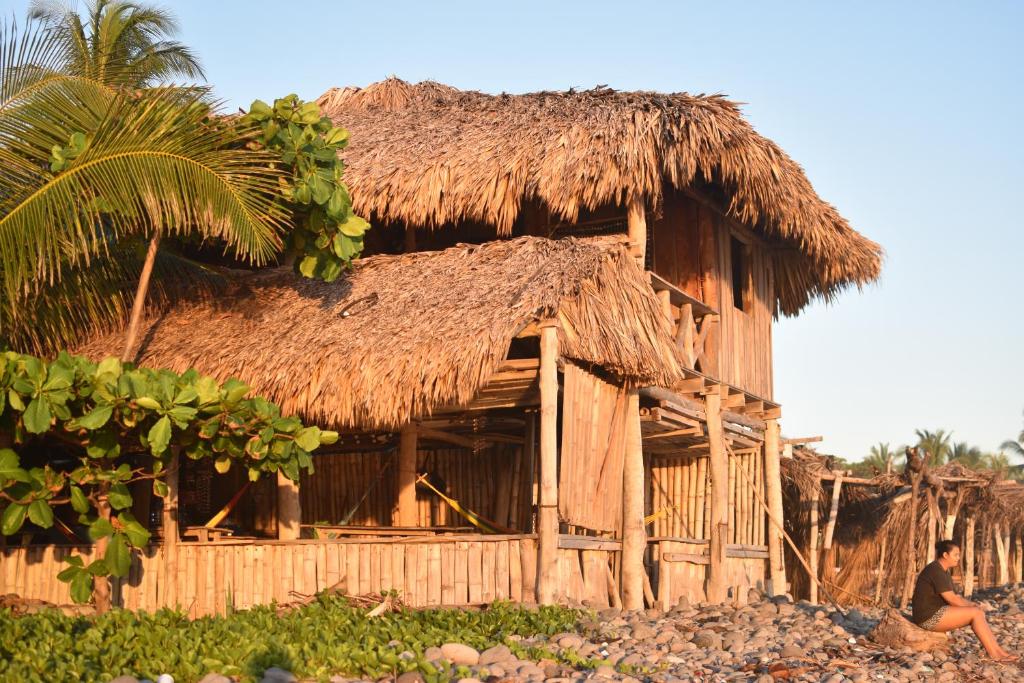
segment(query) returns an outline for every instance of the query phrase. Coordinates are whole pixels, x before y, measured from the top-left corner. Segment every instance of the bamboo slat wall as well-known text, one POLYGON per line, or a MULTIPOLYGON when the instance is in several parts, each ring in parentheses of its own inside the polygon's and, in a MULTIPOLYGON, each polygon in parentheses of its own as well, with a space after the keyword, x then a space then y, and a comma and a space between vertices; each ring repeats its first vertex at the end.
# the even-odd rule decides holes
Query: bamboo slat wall
MULTIPOLYGON (((419 606, 480 604, 502 599, 531 602, 535 600, 536 540, 530 536, 445 536, 426 539, 259 541, 240 543, 188 543, 177 545, 177 575, 168 577, 164 548, 152 545, 145 555, 134 557, 129 576, 113 584, 113 603, 131 609, 153 610, 178 604, 194 617, 276 601, 284 603, 344 582, 344 591, 353 595, 396 589, 406 605, 419 606)), ((28 599, 41 599, 56 604, 70 604, 68 585, 55 579, 69 553, 81 554, 87 563, 91 560, 92 547, 30 546, 0 550, 0 594, 15 593, 28 599)), ((588 600, 596 606, 608 606, 607 577, 611 551, 564 549, 559 550, 559 585, 566 598, 576 601, 588 600)))
MULTIPOLYGON (((651 513, 667 510, 653 521, 650 532, 652 536, 705 540, 710 537, 711 499, 707 456, 654 455, 651 459, 651 513)), ((748 477, 755 482, 762 501, 766 496, 763 465, 763 453, 759 451, 741 451, 729 456, 729 530, 728 543, 758 546, 766 545, 767 519, 754 491, 748 482, 748 477)))
MULTIPOLYGON (((655 543, 657 600, 664 610, 674 606, 684 597, 692 603, 706 600, 706 580, 709 566, 706 543, 693 543, 666 540, 655 543)), ((767 547, 763 551, 727 545, 724 567, 726 574, 725 584, 729 587, 733 604, 747 604, 749 588, 764 589, 767 563, 767 547)))
MULTIPOLYGON (((532 486, 527 465, 523 461, 522 448, 501 445, 483 449, 478 453, 465 449, 421 450, 418 454, 417 472, 431 472, 445 482, 448 495, 475 512, 503 526, 529 532, 531 525, 532 486)), ((312 475, 303 474, 300 489, 303 523, 338 523, 358 504, 355 513, 349 521, 352 525, 390 526, 395 505, 397 451, 381 453, 358 453, 317 456, 314 461, 316 472, 312 475)), ((418 526, 466 526, 467 522, 432 494, 417 493, 418 526)))
POLYGON ((572 363, 566 363, 564 368, 562 431, 559 472, 559 510, 562 520, 570 524, 599 531, 614 531, 620 528, 625 450, 626 394, 621 388, 606 382, 572 363))

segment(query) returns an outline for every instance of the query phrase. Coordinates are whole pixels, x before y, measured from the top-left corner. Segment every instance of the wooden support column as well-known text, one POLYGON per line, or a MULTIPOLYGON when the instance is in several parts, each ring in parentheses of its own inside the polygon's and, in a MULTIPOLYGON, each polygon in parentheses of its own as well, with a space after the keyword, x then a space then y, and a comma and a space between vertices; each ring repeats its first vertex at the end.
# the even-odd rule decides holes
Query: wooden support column
POLYGON ((412 225, 405 226, 404 243, 405 252, 409 253, 417 251, 417 245, 415 229, 412 225))
POLYGON ((622 519, 622 608, 629 610, 639 610, 644 608, 644 588, 645 570, 643 558, 646 547, 646 531, 644 523, 644 472, 638 391, 632 389, 627 398, 624 471, 623 469, 622 519))
POLYGON ((1016 530, 1012 535, 1014 547, 1013 564, 1013 580, 1015 584, 1020 584, 1024 579, 1024 557, 1021 556, 1024 549, 1022 546, 1020 531, 1016 530))
POLYGON ((994 525, 993 530, 998 567, 997 584, 1002 585, 1009 583, 1008 551, 1008 539, 1002 534, 1002 525, 998 523, 994 525))
POLYGON ((888 536, 883 536, 879 559, 876 581, 874 600, 874 604, 876 605, 880 604, 883 583, 887 546, 888 536))
POLYGON ((299 483, 287 478, 282 471, 278 471, 277 478, 277 506, 278 516, 277 520, 278 534, 278 540, 294 540, 300 538, 301 511, 299 489, 299 483))
POLYGON ((964 561, 964 595, 969 598, 973 593, 975 580, 975 520, 973 516, 968 516, 966 519, 963 547, 964 561))
POLYGON ((937 539, 936 524, 937 526, 936 511, 937 507, 934 498, 934 492, 929 488, 926 493, 928 508, 927 542, 926 553, 926 564, 929 564, 935 560, 936 545, 937 539))
POLYGON ((557 444, 558 384, 557 369, 558 347, 557 327, 555 321, 546 321, 540 325, 540 367, 539 374, 540 396, 540 490, 538 508, 538 541, 536 590, 537 600, 539 604, 555 604, 558 594, 558 533, 557 444))
POLYGON ((823 541, 823 549, 827 551, 831 549, 838 512, 843 475, 837 472, 833 482, 831 504, 823 541))
POLYGON ((161 518, 162 551, 164 559, 164 568, 166 580, 161 586, 162 594, 160 600, 163 606, 174 608, 180 604, 177 592, 177 578, 179 531, 178 519, 179 477, 179 460, 178 447, 172 445, 172 456, 166 470, 165 481, 167 488, 167 493, 164 497, 161 518))
POLYGON ((711 510, 709 549, 709 572, 707 584, 707 597, 709 602, 724 602, 727 598, 727 585, 725 573, 725 553, 729 530, 728 511, 728 458, 725 446, 724 433, 721 415, 721 397, 718 387, 713 387, 704 397, 710 454, 711 510))
POLYGON ((810 581, 809 592, 809 600, 811 604, 818 604, 818 580, 820 580, 818 544, 819 526, 819 489, 816 485, 812 492, 809 504, 809 511, 810 525, 808 553, 809 557, 810 572, 815 580, 810 581))
POLYGON ((417 455, 418 437, 416 424, 409 424, 402 427, 400 434, 400 445, 398 457, 396 490, 397 512, 395 519, 395 526, 412 527, 418 524, 418 512, 416 498, 415 486, 417 475, 417 455))
POLYGON ((913 472, 911 476, 912 481, 910 511, 910 521, 907 550, 907 571, 900 600, 900 610, 905 609, 910 599, 917 573, 916 535, 918 524, 918 504, 920 484, 922 476, 920 472, 913 472))
POLYGON ((647 237, 647 228, 645 210, 642 199, 630 199, 627 205, 627 219, 629 246, 630 253, 635 257, 642 268, 645 264, 647 237))
MULTIPOLYGON (((765 474, 767 499, 770 515, 780 521, 784 519, 779 453, 780 437, 780 428, 777 419, 766 420, 765 440, 764 444, 765 454, 765 474)), ((782 531, 773 524, 768 524, 768 539, 770 582, 772 595, 783 595, 786 591, 786 582, 784 558, 784 541, 782 531)))

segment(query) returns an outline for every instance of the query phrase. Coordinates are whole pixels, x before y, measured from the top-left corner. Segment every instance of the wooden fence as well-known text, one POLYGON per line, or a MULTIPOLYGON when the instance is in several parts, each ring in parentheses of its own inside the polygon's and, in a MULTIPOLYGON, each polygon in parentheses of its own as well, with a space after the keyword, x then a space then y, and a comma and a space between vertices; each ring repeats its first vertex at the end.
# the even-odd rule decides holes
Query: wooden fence
MULTIPOLYGON (((132 609, 154 610, 166 606, 182 606, 192 618, 272 602, 287 602, 341 583, 347 594, 364 594, 395 589, 406 604, 414 606, 467 605, 488 603, 497 600, 535 602, 536 535, 485 536, 455 535, 396 539, 316 539, 292 541, 258 541, 178 544, 173 559, 165 548, 156 544, 134 558, 129 576, 113 582, 113 604, 132 609)), ((81 554, 87 563, 91 561, 92 547, 50 546, 11 547, 0 552, 0 594, 12 593, 57 604, 70 604, 68 586, 55 578, 70 553, 81 554)), ((609 565, 618 544, 563 536, 559 553, 559 585, 564 599, 608 606, 609 565)))

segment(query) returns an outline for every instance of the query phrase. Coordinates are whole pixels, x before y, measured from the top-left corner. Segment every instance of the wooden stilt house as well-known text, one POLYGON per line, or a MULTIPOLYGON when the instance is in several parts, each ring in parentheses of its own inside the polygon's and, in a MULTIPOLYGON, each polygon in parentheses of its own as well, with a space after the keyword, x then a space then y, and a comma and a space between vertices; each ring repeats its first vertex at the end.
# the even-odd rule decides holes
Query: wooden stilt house
MULTIPOLYGON (((680 598, 744 601, 749 587, 785 590, 781 535, 770 519, 783 519, 779 469, 779 404, 773 400, 772 319, 878 277, 882 253, 816 195, 798 165, 745 122, 734 104, 720 97, 594 91, 495 96, 391 79, 363 88, 332 89, 319 100, 325 112, 352 132, 346 175, 357 211, 372 221, 364 260, 331 286, 276 272, 241 277, 236 290, 212 300, 187 303, 148 321, 138 359, 141 364, 239 377, 289 411, 344 433, 338 444, 315 459, 316 471, 295 488, 285 480, 252 485, 232 512, 230 536, 202 526, 245 482, 183 466, 177 499, 149 515, 163 537, 117 589, 117 599, 130 608, 180 604, 197 614, 309 593, 342 582, 350 594, 397 588, 411 605, 471 604, 500 599, 670 606, 680 598)), ((66 601, 52 567, 69 549, 28 545, 5 552, 0 591, 66 601)), ((120 347, 120 334, 90 340, 84 351, 97 357, 120 347)))

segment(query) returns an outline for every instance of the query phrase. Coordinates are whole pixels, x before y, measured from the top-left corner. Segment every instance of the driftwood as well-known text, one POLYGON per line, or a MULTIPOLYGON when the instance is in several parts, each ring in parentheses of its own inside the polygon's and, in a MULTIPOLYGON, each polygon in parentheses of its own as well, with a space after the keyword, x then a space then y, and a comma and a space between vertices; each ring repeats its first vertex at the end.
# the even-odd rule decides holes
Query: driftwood
POLYGON ((868 635, 869 640, 886 647, 905 648, 920 652, 938 649, 945 649, 949 647, 949 640, 946 634, 924 630, 915 625, 901 615, 897 609, 888 609, 878 624, 868 635))
POLYGON ((346 581, 343 580, 315 594, 305 594, 290 590, 289 595, 293 600, 289 602, 279 604, 276 611, 279 616, 301 607, 315 602, 319 596, 326 595, 340 596, 346 599, 350 605, 360 608, 372 608, 365 615, 373 617, 389 612, 397 612, 402 611, 404 604, 398 596, 391 593, 372 593, 357 595, 347 593, 346 581))

